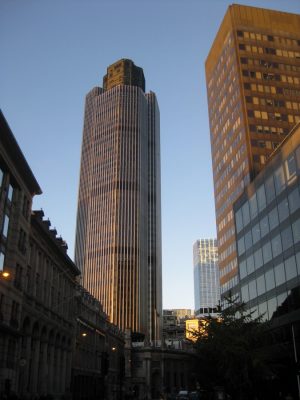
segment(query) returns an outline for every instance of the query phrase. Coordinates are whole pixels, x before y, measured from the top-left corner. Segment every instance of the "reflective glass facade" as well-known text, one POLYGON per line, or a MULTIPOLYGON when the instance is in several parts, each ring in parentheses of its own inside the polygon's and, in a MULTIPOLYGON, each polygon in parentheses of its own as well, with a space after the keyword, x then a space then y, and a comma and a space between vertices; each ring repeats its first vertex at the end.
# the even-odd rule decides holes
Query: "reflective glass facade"
POLYGON ((195 242, 193 248, 194 270, 194 285, 195 307, 195 314, 197 317, 205 315, 214 314, 218 305, 220 296, 219 295, 219 281, 218 258, 218 254, 217 241, 214 239, 200 239, 195 242))
POLYGON ((264 169, 247 188, 241 197, 234 205, 237 240, 237 246, 239 270, 239 289, 240 297, 255 314, 263 315, 265 319, 271 319, 285 312, 290 312, 300 309, 300 163, 300 124, 292 132, 274 154, 264 169))
POLYGON ((237 255, 233 213, 233 205, 249 182, 263 169, 270 155, 299 120, 300 92, 300 16, 286 13, 246 6, 232 5, 228 9, 206 60, 206 74, 214 184, 221 291, 225 295, 238 283, 237 255))

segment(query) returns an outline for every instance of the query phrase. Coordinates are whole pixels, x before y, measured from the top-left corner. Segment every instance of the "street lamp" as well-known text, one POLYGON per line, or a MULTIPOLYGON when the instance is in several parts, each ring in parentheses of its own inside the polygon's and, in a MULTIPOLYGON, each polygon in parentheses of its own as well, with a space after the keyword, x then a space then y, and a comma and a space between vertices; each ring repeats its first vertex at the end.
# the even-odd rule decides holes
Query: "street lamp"
POLYGON ((10 274, 10 273, 6 271, 2 271, 1 274, 2 277, 6 279, 9 278, 10 274))

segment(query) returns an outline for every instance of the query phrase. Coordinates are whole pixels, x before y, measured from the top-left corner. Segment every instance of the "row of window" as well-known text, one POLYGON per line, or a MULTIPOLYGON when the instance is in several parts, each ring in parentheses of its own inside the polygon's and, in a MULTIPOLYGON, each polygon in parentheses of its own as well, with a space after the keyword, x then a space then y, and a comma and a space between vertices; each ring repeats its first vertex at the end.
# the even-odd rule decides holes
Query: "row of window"
POLYGON ((297 254, 290 257, 283 262, 281 262, 273 267, 267 271, 259 275, 254 279, 247 283, 241 286, 241 291, 242 301, 247 302, 256 298, 261 295, 262 295, 275 288, 282 287, 287 282, 295 278, 300 275, 300 253, 298 252, 297 254))
POLYGON ((6 240, 8 235, 10 216, 9 218, 12 201, 13 195, 14 190, 12 185, 8 181, 8 177, 0 167, 0 197, 2 197, 2 194, 5 193, 4 210, 2 222, 0 219, 0 271, 3 271, 4 267, 5 257, 6 240))
POLYGON ((269 176, 263 184, 259 187, 251 198, 243 204, 243 206, 236 212, 235 217, 237 234, 251 222, 257 215, 260 212, 277 196, 286 188, 297 174, 300 174, 300 147, 298 147, 295 152, 290 154, 283 164, 278 167, 271 176, 269 176))
POLYGON ((250 40, 263 41, 277 42, 288 46, 300 46, 300 40, 278 36, 270 35, 254 32, 245 31, 237 30, 237 35, 239 38, 250 39, 250 40))
POLYGON ((246 96, 246 102, 251 104, 258 105, 276 107, 283 107, 285 106, 285 102, 282 100, 281 100, 270 98, 251 96, 246 96))
POLYGON ((289 291, 283 291, 285 292, 281 292, 265 301, 263 301, 259 303, 254 307, 250 310, 253 314, 252 314, 254 318, 260 316, 262 317, 262 320, 271 320, 274 315, 274 313, 277 313, 280 308, 284 307, 284 305, 289 295, 289 291))
POLYGON ((298 116, 288 115, 278 112, 270 112, 258 110, 248 110, 247 113, 250 118, 257 118, 265 120, 288 121, 289 117, 295 117, 297 120, 300 119, 300 117, 298 116))
POLYGON ((242 70, 242 73, 244 77, 248 77, 254 79, 260 79, 268 81, 273 81, 273 80, 281 82, 295 84, 299 85, 300 81, 299 77, 295 76, 286 76, 288 75, 275 74, 270 72, 264 73, 266 72, 256 71, 246 70, 242 70))
POLYGON ((277 148, 280 143, 281 142, 274 142, 267 140, 251 140, 251 144, 253 147, 264 148, 271 150, 273 150, 277 148))
POLYGON ((241 57, 240 60, 242 65, 251 65, 261 67, 283 70, 284 71, 290 71, 299 72, 300 70, 300 66, 282 63, 275 62, 271 61, 267 61, 263 59, 259 58, 251 58, 241 57))
POLYGON ((238 277, 237 275, 222 284, 220 289, 222 294, 227 292, 238 284, 238 277))
POLYGON ((248 110, 248 116, 254 118, 252 117, 259 118, 265 120, 266 120, 287 121, 294 124, 298 123, 300 121, 300 117, 299 115, 289 114, 285 114, 277 112, 269 112, 258 110, 248 110))
POLYGON ((235 257, 234 259, 229 262, 221 269, 220 270, 220 277, 222 277, 226 275, 237 268, 237 258, 235 257))
POLYGON ((267 54, 276 55, 282 57, 286 57, 294 59, 294 58, 299 59, 300 59, 300 52, 295 51, 291 51, 273 48, 259 46, 253 45, 239 44, 239 49, 246 52, 254 54, 267 54))
MULTIPOLYGON (((280 255, 295 244, 299 243, 300 239, 300 219, 297 219, 293 224, 288 226, 267 242, 253 253, 239 263, 240 277, 242 279, 251 274, 273 259, 280 255)), ((259 238, 265 236, 269 228, 267 225, 269 223, 265 221, 266 225, 261 224, 258 228, 254 227, 252 231, 253 236, 250 238, 251 230, 249 237, 245 238, 245 242, 239 246, 239 250, 244 254, 245 250, 251 249, 253 245, 259 241, 259 238)))
POLYGON ((289 130, 285 128, 272 126, 266 125, 249 125, 250 132, 255 132, 259 134, 263 133, 268 134, 281 135, 285 135, 289 133, 289 130))

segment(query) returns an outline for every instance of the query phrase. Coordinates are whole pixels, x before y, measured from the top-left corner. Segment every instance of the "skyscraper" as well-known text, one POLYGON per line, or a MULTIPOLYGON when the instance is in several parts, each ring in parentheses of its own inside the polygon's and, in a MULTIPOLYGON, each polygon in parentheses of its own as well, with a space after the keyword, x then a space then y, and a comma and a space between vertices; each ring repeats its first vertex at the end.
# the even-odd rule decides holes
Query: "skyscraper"
POLYGON ((214 239, 200 239, 195 242, 193 248, 194 272, 194 285, 195 307, 195 316, 198 317, 215 313, 220 298, 218 260, 218 254, 217 241, 214 239))
POLYGON ((211 140, 218 246, 221 290, 221 294, 226 294, 237 282, 237 263, 233 214, 232 204, 240 195, 245 187, 264 166, 269 156, 300 118, 300 16, 293 14, 239 5, 232 5, 228 9, 206 60, 206 74, 211 140))
POLYGON ((149 339, 154 340, 160 338, 162 309, 161 264, 160 160, 159 110, 154 92, 145 93, 145 82, 143 70, 127 59, 122 59, 108 67, 107 72, 103 79, 103 88, 97 87, 91 90, 86 97, 81 163, 76 234, 75 261, 82 272, 84 286, 97 298, 102 302, 104 310, 109 316, 111 321, 121 328, 144 333, 149 339))

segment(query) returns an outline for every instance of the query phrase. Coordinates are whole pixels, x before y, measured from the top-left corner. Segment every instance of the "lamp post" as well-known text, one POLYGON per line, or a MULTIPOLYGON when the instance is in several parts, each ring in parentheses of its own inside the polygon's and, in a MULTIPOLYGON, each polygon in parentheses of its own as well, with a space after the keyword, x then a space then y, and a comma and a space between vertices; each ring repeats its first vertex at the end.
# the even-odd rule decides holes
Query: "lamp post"
POLYGON ((5 280, 9 278, 10 277, 10 273, 8 271, 4 271, 4 270, 0 272, 0 276, 4 278, 5 280))

